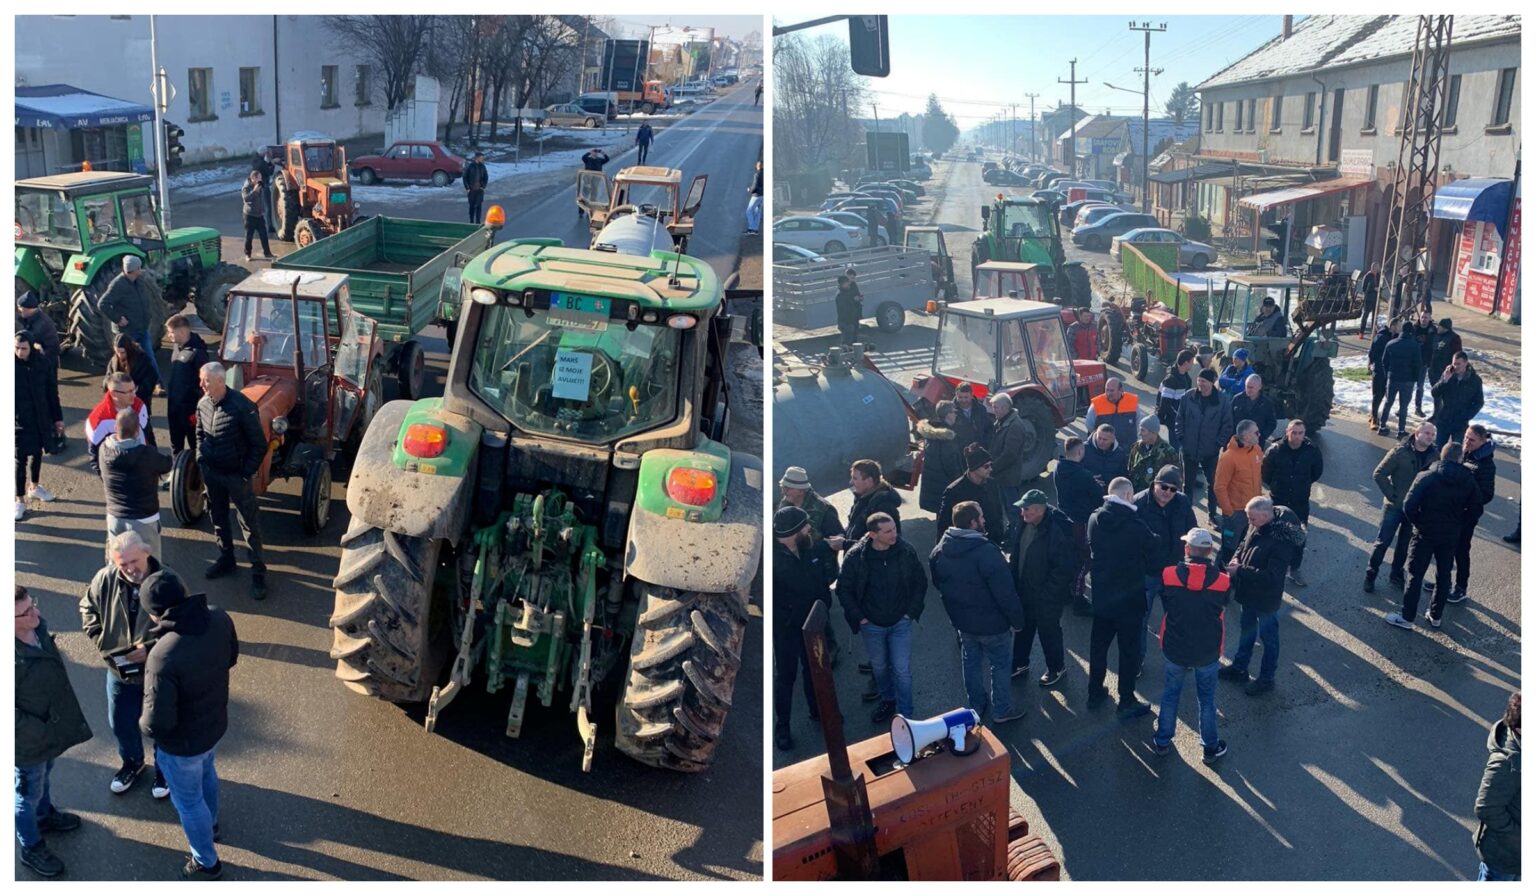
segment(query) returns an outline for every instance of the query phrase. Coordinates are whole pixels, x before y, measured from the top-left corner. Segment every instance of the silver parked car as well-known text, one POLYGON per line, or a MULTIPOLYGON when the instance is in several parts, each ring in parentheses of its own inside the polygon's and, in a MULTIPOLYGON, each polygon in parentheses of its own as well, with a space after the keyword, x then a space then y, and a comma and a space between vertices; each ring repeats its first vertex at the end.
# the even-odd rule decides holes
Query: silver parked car
POLYGON ((1148 228, 1134 229, 1111 239, 1110 254, 1115 259, 1120 259, 1120 248, 1123 243, 1154 244, 1166 244, 1175 243, 1179 245, 1179 264, 1181 268, 1204 268, 1217 258, 1217 250, 1210 245, 1188 239, 1174 230, 1163 228, 1148 228))
POLYGON ((773 221, 773 242, 794 244, 824 255, 831 255, 865 247, 865 236, 863 231, 828 218, 817 216, 789 216, 773 221))

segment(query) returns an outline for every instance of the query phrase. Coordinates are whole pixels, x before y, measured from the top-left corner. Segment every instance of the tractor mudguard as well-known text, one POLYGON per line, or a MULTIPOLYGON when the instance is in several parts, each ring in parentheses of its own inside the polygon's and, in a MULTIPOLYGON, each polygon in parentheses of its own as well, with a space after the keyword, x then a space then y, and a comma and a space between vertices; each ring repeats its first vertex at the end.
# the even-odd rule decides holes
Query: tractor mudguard
POLYGON ((32 290, 45 292, 52 278, 41 260, 41 250, 33 247, 18 247, 14 248, 15 262, 15 278, 26 283, 32 290))
POLYGON ((661 587, 695 592, 748 594, 760 563, 762 550, 763 480, 761 459, 734 452, 729 457, 729 481, 722 493, 727 497, 718 517, 712 521, 691 521, 647 500, 645 484, 647 463, 656 463, 663 479, 678 460, 665 454, 699 457, 706 452, 667 452, 652 450, 642 460, 642 487, 630 522, 624 564, 624 574, 661 587))
POLYGON ((346 491, 348 508, 355 519, 403 536, 460 541, 473 503, 476 461, 483 427, 464 417, 442 410, 440 398, 414 402, 397 400, 385 404, 376 414, 363 437, 346 491), (438 472, 435 465, 423 463, 414 470, 400 467, 395 458, 408 424, 428 420, 447 429, 450 449, 461 459, 452 472, 438 472))
POLYGON ((147 255, 128 244, 124 243, 107 247, 91 254, 72 254, 69 258, 60 279, 63 284, 74 287, 86 286, 92 282, 104 266, 112 265, 121 270, 121 258, 130 254, 135 255, 147 263, 147 255))

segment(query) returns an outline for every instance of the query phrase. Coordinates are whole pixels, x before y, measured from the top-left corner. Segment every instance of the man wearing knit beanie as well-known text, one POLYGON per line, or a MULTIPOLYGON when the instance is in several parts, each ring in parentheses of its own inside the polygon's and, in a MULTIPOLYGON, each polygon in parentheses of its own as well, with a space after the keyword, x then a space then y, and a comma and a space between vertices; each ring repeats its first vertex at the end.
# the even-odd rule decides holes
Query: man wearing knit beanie
POLYGON ((1132 481, 1135 491, 1140 492, 1150 488, 1157 474, 1164 466, 1171 465, 1181 468, 1181 458, 1179 452, 1161 436, 1161 420, 1157 414, 1147 414, 1139 423, 1137 441, 1132 445, 1129 455, 1129 477, 1132 481))

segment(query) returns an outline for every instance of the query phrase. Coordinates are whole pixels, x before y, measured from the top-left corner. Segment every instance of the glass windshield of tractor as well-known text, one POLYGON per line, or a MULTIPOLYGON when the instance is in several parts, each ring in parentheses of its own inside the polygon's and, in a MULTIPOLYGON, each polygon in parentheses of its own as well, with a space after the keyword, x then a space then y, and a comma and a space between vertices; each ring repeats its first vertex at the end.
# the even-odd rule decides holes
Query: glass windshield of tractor
POLYGON ((1036 278, 1029 278, 1025 272, 1009 270, 990 270, 978 267, 972 295, 976 298, 1006 297, 1014 292, 1018 293, 1017 298, 1031 300, 1044 301, 1043 293, 1036 278))
POLYGON ((113 195, 105 195, 82 198, 79 203, 85 217, 90 242, 97 245, 113 242, 121 238, 122 231, 118 217, 118 209, 113 195))
POLYGON ((1004 208, 1002 226, 1003 235, 1010 238, 1045 238, 1052 232, 1049 204, 1041 203, 1029 204, 1006 204, 1004 208))
POLYGON ((909 230, 906 235, 906 243, 908 247, 926 250, 932 255, 940 255, 940 234, 936 231, 920 231, 914 232, 909 230))
POLYGON ((1269 287, 1229 282, 1220 309, 1216 325, 1217 329, 1230 329, 1246 332, 1246 328, 1258 315, 1262 302, 1266 296, 1272 297, 1283 312, 1287 307, 1287 290, 1279 287, 1269 287))
POLYGON ((306 170, 310 175, 330 173, 336 171, 335 146, 328 144, 304 145, 304 157, 306 170))
POLYGON ((683 332, 663 326, 641 325, 631 329, 623 322, 608 319, 609 299, 555 293, 561 308, 529 317, 520 309, 498 305, 488 310, 482 323, 469 376, 469 388, 522 430, 600 443, 646 430, 675 418, 683 332))
POLYGON ((1035 377, 1051 394, 1059 399, 1072 395, 1071 361, 1059 317, 1053 317, 1025 322, 1024 327, 1034 362, 1035 377))
MULTIPOLYGON (((294 348, 293 299, 235 294, 229 299, 226 328, 221 348, 221 360, 237 363, 255 362, 262 365, 287 366, 292 365, 294 348)), ((318 301, 299 300, 300 345, 306 369, 326 364, 324 305, 318 301)))
POLYGON ((628 204, 636 206, 643 212, 653 211, 662 217, 670 217, 673 213, 676 194, 669 186, 645 183, 634 183, 621 181, 617 184, 613 202, 615 207, 628 204))
POLYGON ((78 252, 82 250, 81 237, 77 227, 74 207, 60 193, 19 191, 16 195, 15 238, 18 245, 60 248, 78 252))
POLYGON ((996 333, 994 320, 950 314, 945 316, 937 341, 934 371, 940 375, 991 387, 996 378, 995 371, 996 333))
POLYGON ((163 236, 155 215, 149 193, 141 193, 132 195, 123 195, 120 200, 123 218, 126 223, 126 232, 130 239, 157 242, 163 241, 163 236))

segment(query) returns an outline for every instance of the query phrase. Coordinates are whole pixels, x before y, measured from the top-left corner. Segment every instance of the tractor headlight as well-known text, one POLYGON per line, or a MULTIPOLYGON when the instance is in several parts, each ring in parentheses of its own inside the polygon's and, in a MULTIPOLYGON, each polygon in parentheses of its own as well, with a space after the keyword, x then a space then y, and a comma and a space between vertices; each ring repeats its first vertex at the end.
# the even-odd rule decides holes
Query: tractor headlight
POLYGON ((496 292, 492 290, 484 288, 475 288, 470 291, 470 298, 476 303, 489 306, 493 306, 497 304, 498 300, 498 296, 496 292))
POLYGON ((274 418, 271 425, 273 433, 277 435, 283 435, 289 430, 289 422, 285 416, 279 416, 274 418))

